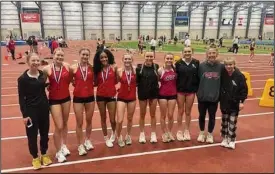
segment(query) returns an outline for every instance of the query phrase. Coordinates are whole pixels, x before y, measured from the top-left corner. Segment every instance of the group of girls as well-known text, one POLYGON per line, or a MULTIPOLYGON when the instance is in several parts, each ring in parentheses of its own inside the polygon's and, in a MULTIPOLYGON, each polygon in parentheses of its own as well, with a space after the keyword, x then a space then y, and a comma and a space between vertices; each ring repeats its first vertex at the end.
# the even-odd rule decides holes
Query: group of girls
MULTIPOLYGON (((144 57, 144 63, 133 67, 133 57, 129 53, 122 56, 123 67, 116 67, 113 54, 107 49, 101 49, 96 52, 92 66, 90 59, 90 49, 82 48, 79 52, 80 59, 78 64, 70 65, 65 62, 65 53, 60 47, 54 51, 53 63, 44 67, 42 72, 39 68, 38 54, 33 53, 27 56, 27 61, 29 68, 18 78, 18 86, 21 111, 23 115, 27 130, 29 149, 33 157, 33 168, 38 169, 43 163, 48 165, 52 162, 46 154, 48 147, 49 113, 40 114, 41 109, 33 109, 40 107, 45 110, 49 107, 55 125, 54 140, 57 162, 66 162, 66 157, 70 152, 67 146, 68 121, 71 103, 69 87, 71 83, 74 87, 73 96, 73 107, 76 119, 76 131, 79 155, 84 155, 94 148, 91 141, 92 119, 96 101, 101 118, 101 125, 106 146, 111 148, 116 139, 119 147, 132 144, 131 133, 133 116, 136 108, 136 92, 138 97, 140 108, 139 126, 140 130, 139 143, 146 143, 146 138, 144 130, 146 110, 148 104, 151 121, 151 143, 157 143, 156 126, 156 107, 159 102, 161 115, 160 119, 162 135, 162 141, 167 143, 175 140, 172 131, 174 120, 173 116, 176 104, 178 104, 177 129, 176 137, 178 141, 191 140, 190 132, 191 112, 196 93, 198 98, 199 119, 200 131, 198 141, 212 143, 214 142, 212 133, 214 129, 217 106, 220 98, 221 76, 223 71, 230 73, 229 78, 237 76, 235 85, 227 83, 223 92, 235 97, 224 100, 234 100, 231 105, 226 107, 223 112, 227 117, 223 121, 223 125, 229 127, 232 105, 234 112, 234 117, 238 117, 238 111, 244 106, 236 107, 239 103, 243 104, 247 93, 245 80, 236 69, 234 60, 229 60, 225 67, 216 60, 218 53, 217 48, 209 48, 206 54, 206 61, 201 63, 192 57, 193 51, 191 47, 184 47, 182 58, 174 64, 174 55, 168 52, 164 58, 164 65, 160 66, 154 62, 154 52, 145 52, 144 57), (38 129, 41 135, 42 157, 47 157, 48 163, 38 158, 37 141, 38 129), (127 132, 124 139, 121 133, 124 115, 127 108, 127 132), (204 134, 205 115, 208 109, 210 118, 207 138, 204 134), (107 116, 106 109, 107 108, 112 131, 110 137, 108 137, 106 120, 107 116), (86 130, 85 139, 82 130, 84 117, 83 111, 85 111, 86 130), (184 112, 186 117, 184 130, 182 126, 182 119, 184 112), (48 87, 49 95, 47 99, 44 87, 48 87), (28 127, 28 121, 32 122, 32 126, 28 127), (166 126, 166 117, 168 117, 168 126, 166 126), (93 87, 97 87, 96 94, 93 87), (40 88, 36 90, 32 90, 36 87, 40 88)), ((229 146, 230 142, 234 142, 236 129, 234 127, 230 133, 222 131, 224 139, 223 146, 229 146)), ((233 123, 236 127, 236 118, 233 123)), ((235 148, 234 144, 230 148, 235 148)))

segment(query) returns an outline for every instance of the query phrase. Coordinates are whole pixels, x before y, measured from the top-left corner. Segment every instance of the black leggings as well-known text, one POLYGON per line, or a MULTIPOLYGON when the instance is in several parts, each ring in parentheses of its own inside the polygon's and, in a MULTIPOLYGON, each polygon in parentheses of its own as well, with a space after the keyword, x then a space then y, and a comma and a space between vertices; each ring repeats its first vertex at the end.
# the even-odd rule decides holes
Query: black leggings
POLYGON ((49 115, 49 107, 45 106, 43 106, 39 108, 28 108, 28 112, 30 119, 31 117, 32 123, 33 124, 31 128, 26 127, 26 131, 28 139, 28 145, 30 154, 34 157, 32 158, 37 158, 38 156, 38 149, 37 142, 38 132, 39 130, 40 140, 40 150, 42 155, 46 154, 46 153, 48 149, 48 143, 49 139, 48 136, 50 124, 49 115))
POLYGON ((218 106, 218 102, 204 102, 198 101, 199 118, 199 122, 200 130, 203 131, 204 131, 205 127, 205 122, 206 114, 207 110, 209 115, 208 132, 211 133, 212 133, 214 129, 215 125, 215 122, 216 114, 218 106))

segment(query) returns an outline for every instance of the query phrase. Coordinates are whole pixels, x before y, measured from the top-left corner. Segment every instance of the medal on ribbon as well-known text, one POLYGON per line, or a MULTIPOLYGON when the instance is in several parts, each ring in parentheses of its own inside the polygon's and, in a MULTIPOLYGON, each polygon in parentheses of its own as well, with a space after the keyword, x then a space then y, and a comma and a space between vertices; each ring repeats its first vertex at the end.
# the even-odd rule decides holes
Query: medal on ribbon
POLYGON ((55 64, 53 64, 53 72, 56 83, 57 81, 58 87, 58 91, 59 89, 59 84, 61 77, 61 75, 63 67, 61 64, 60 70, 58 76, 58 78, 56 72, 55 64))
POLYGON ((125 73, 128 85, 128 91, 130 91, 131 77, 131 72, 126 72, 125 70, 125 73))
POLYGON ((83 68, 79 65, 81 64, 78 64, 80 69, 83 80, 86 81, 87 80, 88 70, 87 66, 86 64, 84 71, 83 68), (85 75, 84 73, 85 70, 85 75))
POLYGON ((104 82, 107 80, 109 71, 110 69, 110 67, 108 67, 106 71, 106 74, 104 78, 104 69, 101 74, 102 74, 103 83, 104 82))

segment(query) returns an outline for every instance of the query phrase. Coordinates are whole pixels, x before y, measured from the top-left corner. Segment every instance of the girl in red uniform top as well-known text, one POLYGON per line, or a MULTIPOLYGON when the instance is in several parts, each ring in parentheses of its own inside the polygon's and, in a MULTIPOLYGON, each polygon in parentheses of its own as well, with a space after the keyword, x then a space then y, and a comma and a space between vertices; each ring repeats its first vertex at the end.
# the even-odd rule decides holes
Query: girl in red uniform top
POLYGON ((101 117, 101 122, 102 130, 104 135, 104 139, 106 143, 107 147, 113 147, 113 143, 115 140, 116 120, 115 122, 116 108, 116 96, 117 90, 116 92, 117 76, 117 68, 114 61, 114 57, 113 55, 109 50, 105 49, 100 49, 96 53, 94 57, 94 73, 96 78, 95 83, 97 86, 97 92, 96 97, 97 103, 101 117), (107 106, 109 114, 110 121, 112 129, 112 133, 110 139, 109 139, 107 134, 106 113, 106 106, 107 106))
POLYGON ((120 83, 120 87, 117 98, 117 118, 116 131, 118 139, 118 145, 121 147, 125 146, 121 133, 123 120, 124 118, 125 108, 127 108, 127 133, 125 139, 127 145, 131 145, 132 141, 130 136, 131 132, 133 115, 135 110, 136 102, 136 79, 135 68, 133 68, 132 64, 133 60, 132 56, 128 54, 123 55, 124 68, 122 68, 118 69, 118 79, 120 83))
POLYGON ((165 56, 165 64, 163 67, 159 68, 158 73, 160 78, 160 82, 161 86, 160 87, 158 101, 160 106, 161 116, 160 120, 162 133, 163 133, 162 137, 162 141, 166 143, 167 142, 173 141, 175 140, 171 132, 172 132, 172 128, 174 123, 174 118, 173 118, 175 106, 176 106, 177 96, 176 80, 177 76, 173 65, 174 57, 172 53, 167 53, 165 56), (168 128, 167 130, 166 123, 166 116, 168 116, 168 128))
POLYGON ((90 55, 90 50, 87 48, 83 48, 79 51, 80 57, 80 63, 71 66, 72 71, 73 75, 73 85, 75 86, 73 94, 74 95, 73 102, 73 106, 76 118, 76 124, 77 122, 76 130, 78 145, 78 151, 80 156, 87 154, 86 150, 90 150, 94 148, 90 140, 91 133, 92 129, 92 118, 93 116, 95 103, 94 102, 94 79, 93 66, 89 63, 90 55), (83 113, 84 109, 86 114, 86 138, 84 142, 83 138, 83 133, 82 129, 83 121, 83 113))
POLYGON ((49 88, 48 86, 49 94, 49 101, 51 113, 53 120, 55 124, 55 129, 53 137, 55 146, 57 151, 56 156, 58 162, 62 162, 66 161, 66 156, 70 154, 70 151, 66 148, 67 139, 67 135, 68 129, 67 124, 70 110, 71 100, 69 90, 69 86, 71 81, 70 70, 69 64, 64 62, 64 51, 60 48, 54 50, 53 63, 45 66, 43 70, 44 74, 48 77, 49 83, 49 88))

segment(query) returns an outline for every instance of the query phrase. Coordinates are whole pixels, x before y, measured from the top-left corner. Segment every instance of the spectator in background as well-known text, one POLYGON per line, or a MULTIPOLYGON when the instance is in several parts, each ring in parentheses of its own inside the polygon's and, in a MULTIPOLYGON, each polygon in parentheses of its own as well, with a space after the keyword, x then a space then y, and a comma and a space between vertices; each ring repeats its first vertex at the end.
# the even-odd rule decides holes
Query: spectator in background
POLYGON ((151 42, 150 43, 151 47, 151 51, 154 53, 154 57, 155 57, 155 53, 157 42, 155 39, 156 38, 152 38, 151 42))
POLYGON ((251 60, 254 58, 255 54, 254 53, 256 45, 255 40, 255 38, 253 38, 251 43, 250 46, 250 56, 249 63, 250 63, 254 62, 251 60))
POLYGON ((7 50, 10 54, 11 52, 12 59, 15 60, 16 60, 15 57, 15 43, 11 35, 9 42, 7 44, 7 50))
POLYGON ((238 35, 237 37, 236 35, 233 41, 233 53, 237 54, 238 53, 239 45, 238 47, 239 41, 238 35))
POLYGON ((52 52, 51 53, 53 54, 55 49, 59 47, 59 45, 55 38, 52 39, 51 49, 52 47, 52 52))
POLYGON ((223 38, 222 36, 219 40, 219 48, 221 48, 223 44, 223 38))
POLYGON ((62 47, 63 43, 63 38, 61 37, 59 37, 58 40, 59 47, 62 47))
POLYGON ((185 47, 191 47, 191 39, 190 41, 189 36, 186 36, 186 39, 184 45, 185 43, 185 47))
POLYGON ((174 45, 176 45, 178 40, 177 36, 175 36, 174 39, 174 45))
POLYGON ((33 52, 37 54, 38 54, 38 41, 34 35, 33 37, 32 45, 33 49, 33 52))

